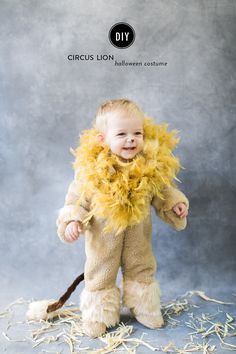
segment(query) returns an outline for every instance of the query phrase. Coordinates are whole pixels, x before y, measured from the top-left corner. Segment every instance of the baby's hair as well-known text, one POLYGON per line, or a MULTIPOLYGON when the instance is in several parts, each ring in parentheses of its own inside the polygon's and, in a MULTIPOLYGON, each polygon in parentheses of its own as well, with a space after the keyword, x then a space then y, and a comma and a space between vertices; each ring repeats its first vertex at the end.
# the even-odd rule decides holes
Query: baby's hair
POLYGON ((144 119, 144 114, 142 110, 132 101, 127 99, 113 99, 115 100, 110 100, 103 103, 99 108, 96 115, 96 122, 95 120, 96 129, 102 132, 105 132, 107 128, 107 122, 110 117, 111 119, 112 113, 118 112, 123 113, 125 112, 127 115, 127 117, 131 117, 135 115, 137 115, 144 119))

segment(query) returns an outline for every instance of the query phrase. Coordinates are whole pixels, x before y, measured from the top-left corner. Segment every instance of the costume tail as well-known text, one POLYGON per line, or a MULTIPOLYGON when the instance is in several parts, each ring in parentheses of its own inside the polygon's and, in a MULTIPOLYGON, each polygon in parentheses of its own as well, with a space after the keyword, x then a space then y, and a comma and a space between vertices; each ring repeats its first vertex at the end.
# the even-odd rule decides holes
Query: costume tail
POLYGON ((84 280, 84 273, 83 273, 79 275, 70 286, 65 293, 61 296, 59 300, 54 303, 49 305, 47 309, 47 313, 50 313, 57 310, 63 306, 64 304, 69 298, 79 284, 80 282, 84 280))
POLYGON ((66 292, 62 295, 58 301, 46 300, 41 301, 33 302, 29 305, 29 307, 28 311, 26 315, 28 320, 39 320, 41 319, 46 320, 54 317, 58 314, 57 310, 61 308, 69 298, 79 284, 80 282, 84 280, 84 272, 77 277, 69 287, 66 292))

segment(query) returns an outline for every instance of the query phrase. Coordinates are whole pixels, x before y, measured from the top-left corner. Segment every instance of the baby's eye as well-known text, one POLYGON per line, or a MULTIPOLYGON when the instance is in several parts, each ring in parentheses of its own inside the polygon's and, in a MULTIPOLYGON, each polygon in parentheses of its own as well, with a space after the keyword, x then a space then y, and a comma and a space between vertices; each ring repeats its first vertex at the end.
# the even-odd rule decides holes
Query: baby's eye
POLYGON ((136 132, 135 135, 142 135, 142 132, 136 132))
POLYGON ((117 136, 124 136, 126 134, 124 133, 118 133, 117 136))

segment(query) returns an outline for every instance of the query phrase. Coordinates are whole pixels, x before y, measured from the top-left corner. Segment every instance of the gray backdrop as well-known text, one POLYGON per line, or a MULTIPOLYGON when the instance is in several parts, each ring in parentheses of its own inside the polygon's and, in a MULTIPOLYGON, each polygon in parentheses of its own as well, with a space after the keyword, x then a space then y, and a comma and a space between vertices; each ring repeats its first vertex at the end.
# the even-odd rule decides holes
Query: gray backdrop
MULTIPOLYGON (((188 290, 201 289, 212 295, 235 290, 235 223, 235 155, 234 151, 235 133, 235 58, 236 2, 232 0, 182 0, 121 1, 83 0, 34 1, 0 0, 1 138, 1 197, 0 201, 1 251, 0 260, 1 289, 0 294, 1 306, 20 297, 42 299, 61 295, 74 278, 84 269, 84 239, 72 245, 65 245, 57 238, 55 222, 57 211, 63 204, 68 186, 73 177, 71 147, 76 147, 81 130, 90 127, 98 107, 103 101, 112 98, 126 97, 137 102, 144 111, 155 118, 156 122, 168 122, 170 129, 180 129, 181 142, 176 152, 185 168, 179 175, 182 183, 179 187, 188 195, 191 205, 188 227, 184 232, 177 232, 153 217, 153 245, 158 264, 157 276, 160 281, 163 297, 170 298, 188 290), (147 61, 163 61, 169 64, 165 67, 137 67, 115 66, 114 62, 98 61, 70 61, 66 58, 70 54, 113 54, 116 60, 147 61), (107 37, 110 27, 118 21, 125 21, 132 25, 136 32, 136 40, 130 48, 123 50, 113 48, 107 37)), ((77 300, 82 286, 73 298, 77 300)))

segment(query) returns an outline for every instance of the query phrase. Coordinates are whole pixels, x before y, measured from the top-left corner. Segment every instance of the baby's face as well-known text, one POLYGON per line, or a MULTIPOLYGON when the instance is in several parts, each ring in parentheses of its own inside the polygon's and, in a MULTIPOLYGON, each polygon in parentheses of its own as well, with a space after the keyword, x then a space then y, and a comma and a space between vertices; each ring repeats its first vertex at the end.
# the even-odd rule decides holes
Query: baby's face
POLYGON ((113 153, 125 159, 131 159, 135 157, 138 153, 142 151, 143 147, 143 119, 138 116, 130 117, 126 117, 124 113, 116 113, 112 118, 108 120, 108 124, 106 134, 105 132, 104 142, 109 145, 110 148, 113 153))

